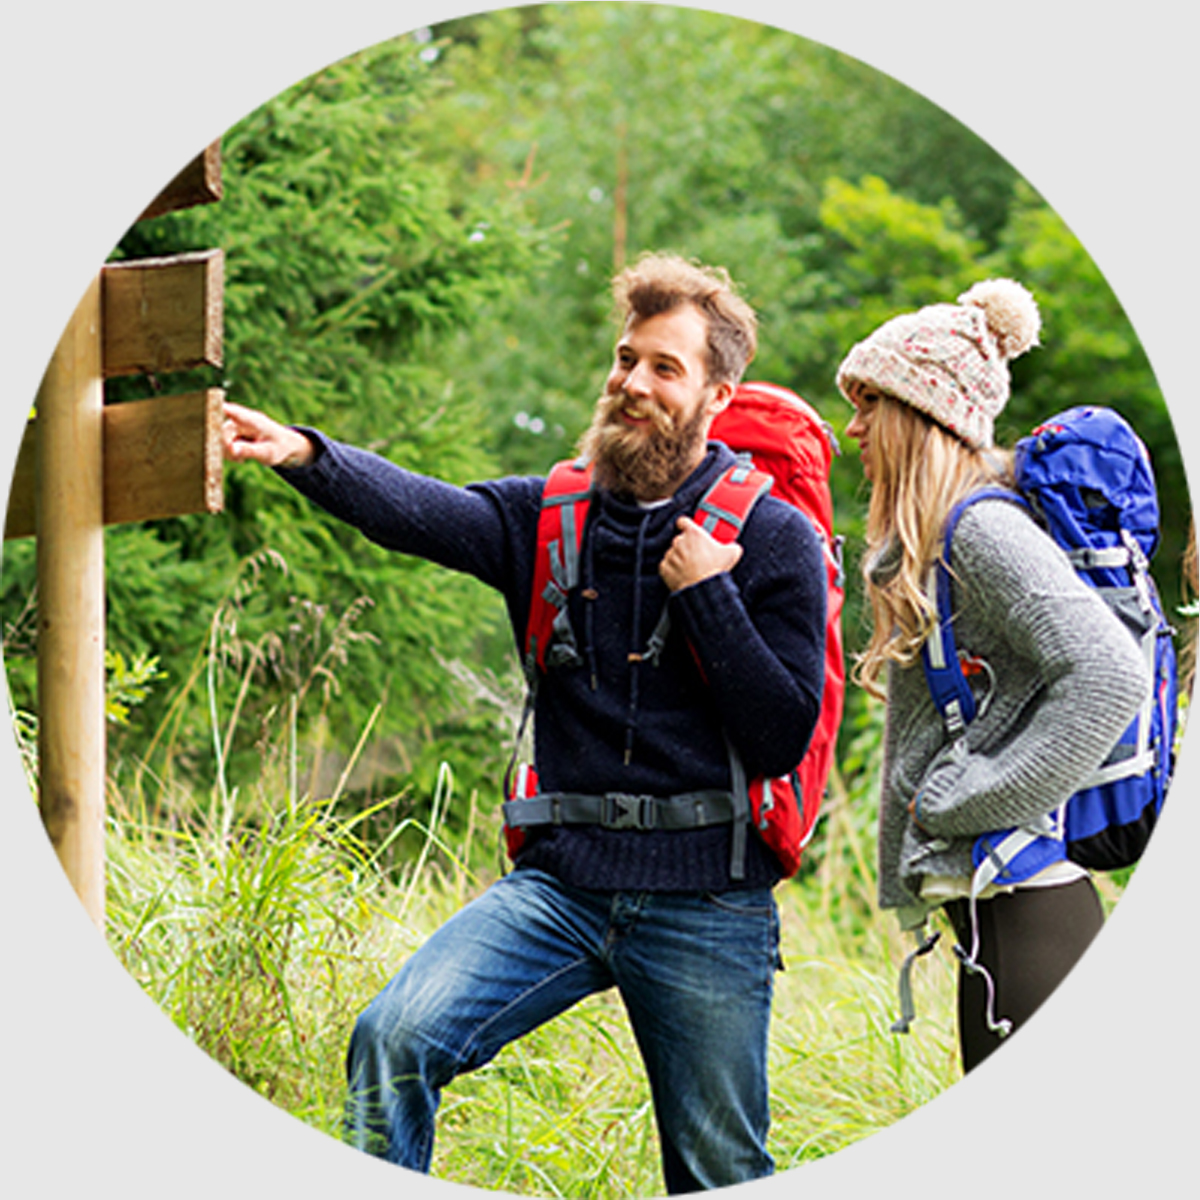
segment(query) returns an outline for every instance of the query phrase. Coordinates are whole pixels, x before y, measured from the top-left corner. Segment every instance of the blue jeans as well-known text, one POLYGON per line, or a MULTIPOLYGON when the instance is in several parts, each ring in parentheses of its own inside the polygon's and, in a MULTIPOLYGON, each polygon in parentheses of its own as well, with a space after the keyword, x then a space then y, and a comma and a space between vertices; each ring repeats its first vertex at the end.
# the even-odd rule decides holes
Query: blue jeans
POLYGON ((440 1090, 458 1075, 485 1065, 505 1046, 593 993, 615 986, 622 996, 649 1080, 660 1137, 666 1190, 675 1193, 733 1184, 770 1174, 774 1164, 765 1147, 769 1120, 766 1055, 774 972, 780 964, 777 909, 769 889, 714 894, 594 893, 565 887, 544 872, 518 868, 450 919, 411 958, 357 1020, 348 1054, 347 1140, 358 1148, 415 1170, 429 1171, 440 1090))

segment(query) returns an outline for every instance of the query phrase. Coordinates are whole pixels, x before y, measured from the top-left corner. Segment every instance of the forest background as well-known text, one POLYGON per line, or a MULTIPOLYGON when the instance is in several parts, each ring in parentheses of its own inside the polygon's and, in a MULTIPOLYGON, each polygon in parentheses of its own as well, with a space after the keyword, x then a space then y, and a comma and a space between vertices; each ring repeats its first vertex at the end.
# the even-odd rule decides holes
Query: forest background
MULTIPOLYGON (((220 246, 227 256, 226 366, 195 381, 291 422, 308 424, 454 482, 544 469, 572 451, 606 373, 614 332, 606 283, 622 263, 651 248, 727 265, 762 318, 761 350, 748 375, 790 386, 816 406, 840 436, 850 412, 832 380, 849 345, 895 312, 953 298, 979 277, 1010 274, 1032 288, 1043 311, 1043 347, 1019 359, 997 438, 1010 443, 1043 417, 1075 403, 1110 404, 1129 417, 1153 452, 1165 520, 1156 569, 1168 603, 1180 596, 1179 563, 1191 514, 1179 449, 1154 375, 1120 304, 1069 229, 1007 162, 941 109, 855 60, 771 27, 673 6, 599 3, 503 9, 381 45, 305 80, 242 121, 224 137, 224 201, 136 225, 118 247, 117 258, 220 246)), ((248 655, 256 659, 226 768, 238 777, 256 769, 263 723, 323 664, 297 714, 300 732, 327 740, 317 779, 328 787, 377 704, 370 754, 355 776, 372 796, 411 780, 413 795, 430 796, 439 762, 451 757, 467 786, 493 781, 506 747, 495 735, 518 693, 510 634, 497 600, 471 581, 384 553, 320 514, 265 471, 229 471, 224 514, 117 528, 108 532, 108 644, 118 657, 113 687, 141 700, 138 720, 113 730, 116 758, 141 756, 210 645, 236 688, 248 655)), ((5 547, 2 606, 9 685, 16 709, 34 711, 33 545, 5 547)), ((854 453, 833 468, 836 521, 847 542, 849 652, 863 639, 857 580, 865 494, 854 453)), ((179 768, 211 784, 215 770, 203 711, 174 714, 179 768)), ((148 392, 154 381, 109 383, 109 402, 148 392)))
MULTIPOLYGON (((219 246, 227 252, 226 367, 195 382, 227 386, 231 398, 376 449, 403 464, 462 482, 503 472, 538 471, 570 451, 605 373, 612 340, 606 280, 641 249, 669 249, 728 266, 762 316, 762 350, 751 374, 796 388, 841 431, 850 413, 831 383, 837 362, 850 344, 894 312, 954 296, 981 276, 1010 274, 1031 286, 1043 307, 1045 347, 1017 362, 1002 440, 1073 402, 1108 403, 1128 415, 1152 449, 1167 514, 1157 570, 1168 603, 1180 596, 1178 565, 1190 512, 1178 449, 1150 367, 1119 304, 1082 247, 1026 181, 960 124, 907 89, 837 53, 774 29, 692 10, 640 5, 572 4, 506 9, 395 40, 323 71, 247 117, 224 138, 226 198, 218 205, 135 226, 116 257, 219 246)), ((481 872, 495 848, 473 834, 474 804, 449 804, 444 764, 453 764, 454 794, 493 800, 521 690, 498 602, 473 582, 379 552, 303 504, 267 472, 238 470, 226 479, 226 515, 118 528, 108 533, 112 794, 153 827, 186 828, 200 797, 220 799, 222 819, 267 821, 272 787, 289 798, 336 796, 340 815, 374 814, 354 829, 386 871, 401 871, 414 857, 395 830, 438 830, 442 845, 471 846, 481 872)), ((32 546, 5 547, 2 600, 9 689, 22 720, 34 720, 32 546)), ((862 639, 856 581, 864 499, 858 463, 849 455, 834 467, 835 510, 848 550, 850 650, 862 639)), ((854 825, 870 829, 869 753, 879 715, 851 691, 841 762, 847 795, 861 785, 854 825)), ((110 386, 110 402, 139 395, 138 385, 110 386)), ((814 872, 830 853, 822 841, 809 858, 814 872)))

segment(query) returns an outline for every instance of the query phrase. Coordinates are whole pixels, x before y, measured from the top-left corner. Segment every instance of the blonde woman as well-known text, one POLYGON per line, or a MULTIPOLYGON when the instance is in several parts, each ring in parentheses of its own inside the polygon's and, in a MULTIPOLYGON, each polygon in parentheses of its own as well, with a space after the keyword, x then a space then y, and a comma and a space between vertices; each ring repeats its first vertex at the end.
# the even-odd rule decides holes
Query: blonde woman
POLYGON ((1080 787, 1133 717, 1150 683, 1135 642, 1024 509, 1002 498, 980 500, 964 511, 952 539, 954 626, 958 647, 986 666, 970 680, 980 710, 962 738, 952 737, 930 695, 920 653, 936 617, 926 580, 940 555, 947 516, 958 501, 985 486, 1012 488, 1011 456, 993 447, 994 420, 1009 399, 1008 362, 1037 343, 1041 319, 1031 293, 1012 280, 988 280, 959 298, 890 320, 853 349, 839 368, 837 385, 856 410, 847 432, 858 441, 870 492, 864 577, 874 628, 855 670, 860 683, 887 702, 878 852, 880 903, 897 911, 902 927, 919 930, 935 909, 944 909, 959 940, 958 1022, 963 1069, 970 1070, 994 1050, 1002 1036, 1023 1024, 1073 966, 1103 924, 1099 898, 1086 871, 1063 858, 1017 887, 991 887, 969 904, 973 840, 981 834, 1042 819, 1080 787))

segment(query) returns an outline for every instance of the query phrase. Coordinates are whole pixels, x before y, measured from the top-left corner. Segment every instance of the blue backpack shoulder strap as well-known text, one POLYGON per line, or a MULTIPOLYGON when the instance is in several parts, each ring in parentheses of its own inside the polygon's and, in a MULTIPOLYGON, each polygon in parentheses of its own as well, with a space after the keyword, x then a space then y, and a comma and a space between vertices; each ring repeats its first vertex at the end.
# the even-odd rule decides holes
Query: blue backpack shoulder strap
POLYGON ((942 554, 931 568, 926 592, 936 605, 936 621, 922 649, 922 662, 930 692, 951 736, 957 738, 977 715, 975 699, 961 665, 954 635, 950 566, 954 532, 963 513, 973 504, 985 499, 1002 499, 1028 508, 1028 503, 1018 492, 998 486, 978 489, 957 503, 948 516, 943 536, 942 554))

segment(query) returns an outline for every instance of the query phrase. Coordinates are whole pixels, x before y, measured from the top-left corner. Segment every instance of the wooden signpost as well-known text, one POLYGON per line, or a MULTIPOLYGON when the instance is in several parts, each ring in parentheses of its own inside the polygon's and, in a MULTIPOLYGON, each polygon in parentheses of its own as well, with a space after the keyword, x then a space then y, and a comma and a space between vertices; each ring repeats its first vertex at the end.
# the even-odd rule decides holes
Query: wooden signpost
MULTIPOLYGON (((68 877, 93 921, 104 930, 104 794, 106 763, 104 633, 105 589, 103 532, 105 525, 222 510, 221 393, 219 389, 105 406, 103 379, 138 373, 157 376, 192 367, 223 364, 223 255, 214 250, 106 265, 89 286, 58 343, 38 392, 35 415, 26 428, 14 472, 4 530, 5 539, 36 536, 38 605, 39 806, 44 825, 68 877)), ((219 145, 213 144, 187 166, 144 211, 140 219, 222 198, 219 145)))

